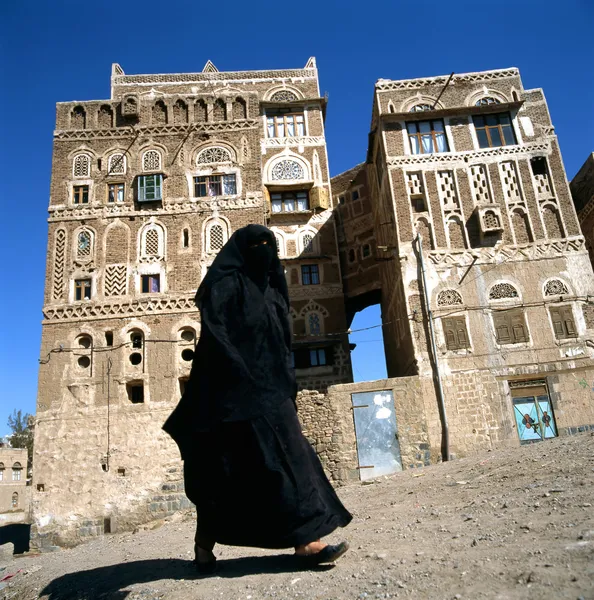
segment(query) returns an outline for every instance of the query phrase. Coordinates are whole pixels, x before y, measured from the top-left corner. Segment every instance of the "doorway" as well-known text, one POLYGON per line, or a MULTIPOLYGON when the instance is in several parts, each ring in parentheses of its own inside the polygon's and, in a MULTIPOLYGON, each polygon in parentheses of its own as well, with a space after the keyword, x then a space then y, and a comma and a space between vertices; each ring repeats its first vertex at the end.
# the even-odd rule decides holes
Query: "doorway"
POLYGON ((398 438, 398 429, 394 404, 393 394, 391 390, 377 391, 351 394, 354 419, 358 460, 358 467, 361 481, 391 474, 402 470, 402 465, 400 449, 398 438))

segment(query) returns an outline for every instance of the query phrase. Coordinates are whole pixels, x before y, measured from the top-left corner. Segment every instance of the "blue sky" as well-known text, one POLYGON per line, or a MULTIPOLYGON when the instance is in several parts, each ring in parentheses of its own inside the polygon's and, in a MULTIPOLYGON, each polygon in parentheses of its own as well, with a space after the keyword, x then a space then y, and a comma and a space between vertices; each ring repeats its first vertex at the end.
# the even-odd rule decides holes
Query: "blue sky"
MULTIPOLYGON (((322 92, 329 92, 327 138, 332 176, 364 160, 374 82, 380 78, 407 78, 517 66, 521 71, 525 87, 543 87, 561 145, 568 177, 572 177, 594 147, 592 63, 594 58, 591 43, 594 26, 594 3, 590 0, 500 0, 496 3, 458 0, 356 2, 349 0, 311 4, 271 2, 247 3, 231 0, 226 3, 133 1, 126 2, 35 1, 3 3, 0 9, 1 141, 3 232, 0 239, 5 286, 0 298, 0 436, 8 431, 5 420, 13 408, 35 411, 47 230, 46 224, 55 102, 109 98, 110 63, 118 61, 127 73, 186 72, 200 71, 208 58, 221 70, 285 68, 303 67, 310 56, 317 57, 322 92)), ((353 341, 361 342, 354 354, 355 380, 379 378, 385 375, 380 328, 353 335, 353 341)), ((372 308, 357 316, 352 328, 365 327, 381 322, 378 308, 372 308)))

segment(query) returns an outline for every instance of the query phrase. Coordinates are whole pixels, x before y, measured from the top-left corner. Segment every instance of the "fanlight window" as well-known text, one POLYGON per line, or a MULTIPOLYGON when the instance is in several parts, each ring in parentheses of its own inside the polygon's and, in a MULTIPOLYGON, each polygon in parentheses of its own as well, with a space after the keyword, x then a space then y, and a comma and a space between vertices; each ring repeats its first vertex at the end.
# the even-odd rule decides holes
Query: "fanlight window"
POLYGON ((77 257, 83 259, 90 258, 92 250, 92 237, 90 231, 83 231, 78 234, 77 245, 77 257))
POLYGON ((221 147, 212 147, 204 150, 199 153, 197 159, 197 164, 206 164, 228 162, 232 162, 231 156, 228 150, 221 147))
POLYGON ((108 174, 110 175, 125 174, 126 170, 126 163, 124 154, 118 153, 110 156, 108 162, 108 174))
POLYGON ((489 97, 484 97, 478 100, 475 104, 477 106, 486 106, 490 105, 499 104, 501 103, 499 99, 493 97, 487 96, 489 97))
POLYGON ((422 103, 416 105, 411 108, 409 112, 421 112, 430 111, 433 109, 432 105, 426 103, 422 103))
POLYGON ((157 171, 161 169, 161 156, 159 152, 155 150, 150 150, 145 152, 143 156, 143 162, 142 166, 144 171, 157 171))
POLYGON ((90 176, 90 160, 89 156, 80 154, 74 158, 73 167, 73 173, 74 177, 79 177, 81 178, 90 176))
POLYGON ((492 300, 509 299, 518 298, 519 296, 517 289, 512 285, 508 283, 500 283, 493 285, 489 293, 489 299, 492 300))
POLYGON ((569 291, 565 283, 557 279, 553 279, 546 283, 544 290, 544 295, 549 296, 568 295, 569 291))
POLYGON ((440 292, 437 297, 437 306, 445 306, 462 305, 463 303, 462 297, 459 292, 449 289, 440 292))
POLYGON ((281 90, 276 92, 271 96, 270 101, 273 102, 290 102, 298 100, 297 96, 292 92, 288 90, 281 90))
POLYGON ((303 167, 298 162, 291 160, 282 160, 273 167, 271 176, 272 180, 299 180, 305 178, 303 167))

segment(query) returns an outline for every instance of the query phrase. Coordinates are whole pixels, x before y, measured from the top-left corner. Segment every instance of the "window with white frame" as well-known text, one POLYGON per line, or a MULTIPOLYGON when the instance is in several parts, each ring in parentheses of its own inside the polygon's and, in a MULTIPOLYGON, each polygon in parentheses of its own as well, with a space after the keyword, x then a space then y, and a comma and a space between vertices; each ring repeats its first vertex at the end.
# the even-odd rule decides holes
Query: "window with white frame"
POLYGON ((20 462, 16 462, 13 464, 12 471, 12 481, 21 481, 21 478, 22 466, 20 462))
POLYGON ((90 173, 91 161, 89 156, 84 154, 80 154, 75 157, 73 163, 73 176, 76 178, 86 178, 90 177, 90 173))
POLYGON ((110 156, 108 160, 108 175, 122 175, 126 173, 126 159, 124 154, 120 153, 115 153, 110 156))
POLYGON ((163 231, 159 226, 153 225, 147 227, 142 233, 141 249, 143 257, 162 257, 164 244, 163 241, 163 231))
POLYGON ((298 137, 305 136, 305 122, 303 109, 297 109, 293 107, 284 107, 280 108, 270 109, 266 111, 267 127, 267 134, 269 138, 298 137))
POLYGON ((421 154, 445 152, 449 151, 443 120, 437 119, 436 120, 418 121, 406 123, 407 130, 412 154, 421 154))
POLYGON ((302 165, 295 160, 285 159, 276 163, 272 169, 271 174, 271 180, 301 180, 305 179, 305 173, 302 165))
POLYGON ((313 232, 306 232, 301 235, 301 243, 302 253, 307 254, 311 254, 315 252, 315 243, 314 236, 313 232))
POLYGON ((148 150, 143 154, 142 165, 142 170, 146 172, 149 171, 157 171, 161 170, 161 155, 159 151, 155 150, 148 150))
POLYGON ((236 174, 214 174, 194 177, 194 197, 209 197, 233 195, 237 194, 237 189, 236 174))

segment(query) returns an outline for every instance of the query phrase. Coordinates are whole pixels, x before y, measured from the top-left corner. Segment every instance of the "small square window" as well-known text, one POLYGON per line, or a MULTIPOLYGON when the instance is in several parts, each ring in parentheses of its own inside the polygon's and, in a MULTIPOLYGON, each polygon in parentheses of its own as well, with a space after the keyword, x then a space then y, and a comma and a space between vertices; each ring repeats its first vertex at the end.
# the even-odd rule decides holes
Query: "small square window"
POLYGON ((320 282, 319 273, 319 269, 318 265, 302 265, 301 269, 302 271, 302 281, 303 285, 318 285, 320 282))
POLYGON ((73 186, 73 204, 88 204, 89 200, 89 185, 81 185, 79 186, 73 186))
POLYGON ((90 300, 91 298, 92 283, 91 279, 76 279, 75 282, 75 301, 90 300))
POLYGON ((124 183, 116 183, 112 184, 108 184, 108 203, 120 203, 124 202, 124 183))
POLYGON ((340 195, 338 200, 340 205, 344 205, 345 203, 345 197, 344 195, 340 195))
POLYGON ((406 124, 412 154, 421 154, 447 152, 449 149, 445 132, 444 124, 442 120, 431 120, 429 121, 420 121, 410 122, 406 124))
POLYGON ((142 293, 156 293, 160 292, 160 274, 151 274, 149 275, 141 275, 141 289, 142 293))
POLYGON ((326 354, 325 349, 321 348, 319 349, 310 350, 310 362, 311 366, 323 366, 327 364, 326 359, 326 354))
POLYGON ((351 195, 351 199, 354 201, 359 199, 359 192, 358 190, 354 190, 351 195))
POLYGON ((369 244, 365 244, 362 249, 362 254, 363 258, 366 258, 370 256, 371 254, 371 248, 369 244))

